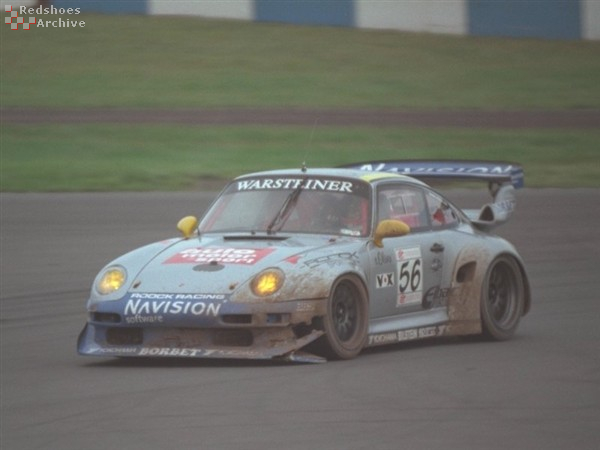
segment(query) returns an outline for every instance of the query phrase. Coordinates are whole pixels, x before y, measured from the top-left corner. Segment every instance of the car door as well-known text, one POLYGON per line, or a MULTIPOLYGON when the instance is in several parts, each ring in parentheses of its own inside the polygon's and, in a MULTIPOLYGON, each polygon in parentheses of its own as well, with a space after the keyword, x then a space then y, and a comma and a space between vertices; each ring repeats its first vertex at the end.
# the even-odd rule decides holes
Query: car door
POLYGON ((434 224, 432 208, 437 205, 437 198, 430 198, 433 193, 418 186, 402 184, 388 184, 380 186, 377 195, 377 221, 388 219, 402 220, 412 228, 408 235, 384 239, 383 248, 371 247, 370 254, 373 285, 371 300, 371 318, 379 318, 417 312, 445 306, 442 293, 446 287, 442 286, 444 269, 450 266, 445 256, 444 236, 449 235, 443 232, 447 227, 440 227, 434 224))

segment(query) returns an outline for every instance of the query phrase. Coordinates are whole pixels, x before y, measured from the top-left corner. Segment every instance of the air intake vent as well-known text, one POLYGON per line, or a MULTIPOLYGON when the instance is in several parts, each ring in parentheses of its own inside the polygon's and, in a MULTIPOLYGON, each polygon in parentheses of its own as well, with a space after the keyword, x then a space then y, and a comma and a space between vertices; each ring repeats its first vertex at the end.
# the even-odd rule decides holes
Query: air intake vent
POLYGON ((92 321, 96 322, 105 323, 120 323, 121 319, 120 315, 113 313, 103 313, 95 312, 97 313, 92 313, 92 321))
POLYGON ((233 347, 247 347, 252 346, 253 342, 253 337, 252 333, 248 330, 219 330, 214 333, 213 338, 213 344, 218 346, 233 347))
POLYGON ((109 328, 106 333, 106 340, 109 345, 141 345, 143 342, 143 330, 139 328, 109 328))
POLYGON ((224 315, 221 317, 223 323, 232 324, 251 324, 252 322, 252 315, 246 314, 227 314, 229 315, 224 315))

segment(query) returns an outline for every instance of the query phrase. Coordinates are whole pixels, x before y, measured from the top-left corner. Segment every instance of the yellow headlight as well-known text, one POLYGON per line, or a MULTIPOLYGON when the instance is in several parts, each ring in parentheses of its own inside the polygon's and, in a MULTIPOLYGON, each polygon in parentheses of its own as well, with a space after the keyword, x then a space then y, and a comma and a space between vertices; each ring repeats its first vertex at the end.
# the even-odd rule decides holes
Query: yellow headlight
POLYGON ((109 294, 116 291, 122 287, 126 280, 126 274, 124 270, 118 267, 114 267, 107 270, 97 284, 97 289, 100 294, 105 295, 109 294))
POLYGON ((256 276, 252 283, 252 290, 255 295, 260 296, 267 296, 272 294, 279 290, 283 284, 284 276, 282 272, 276 269, 269 269, 256 276))

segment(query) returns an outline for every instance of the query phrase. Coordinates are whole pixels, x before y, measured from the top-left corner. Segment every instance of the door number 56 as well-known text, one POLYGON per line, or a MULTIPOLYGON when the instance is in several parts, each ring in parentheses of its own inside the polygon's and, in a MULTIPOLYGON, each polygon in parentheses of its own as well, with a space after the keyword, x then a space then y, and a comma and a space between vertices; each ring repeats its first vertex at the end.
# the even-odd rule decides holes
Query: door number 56
POLYGON ((421 260, 422 259, 412 259, 403 262, 400 267, 399 274, 399 289, 400 293, 408 293, 417 292, 422 290, 421 260))

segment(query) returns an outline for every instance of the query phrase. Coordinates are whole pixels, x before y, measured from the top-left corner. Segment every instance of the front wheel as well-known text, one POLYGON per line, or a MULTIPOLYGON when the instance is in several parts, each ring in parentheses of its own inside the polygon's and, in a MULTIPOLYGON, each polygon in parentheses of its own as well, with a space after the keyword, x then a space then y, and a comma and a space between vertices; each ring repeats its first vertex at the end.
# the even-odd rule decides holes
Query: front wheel
POLYGON ((525 292, 523 277, 517 262, 512 257, 502 256, 495 259, 488 269, 482 289, 481 302, 481 317, 484 336, 494 340, 507 340, 514 334, 524 310, 525 292))
POLYGON ((366 291, 362 283, 351 276, 343 276, 335 282, 328 299, 327 312, 323 322, 325 334, 323 338, 326 356, 335 359, 351 359, 358 355, 366 343, 368 330, 368 304, 366 291))

